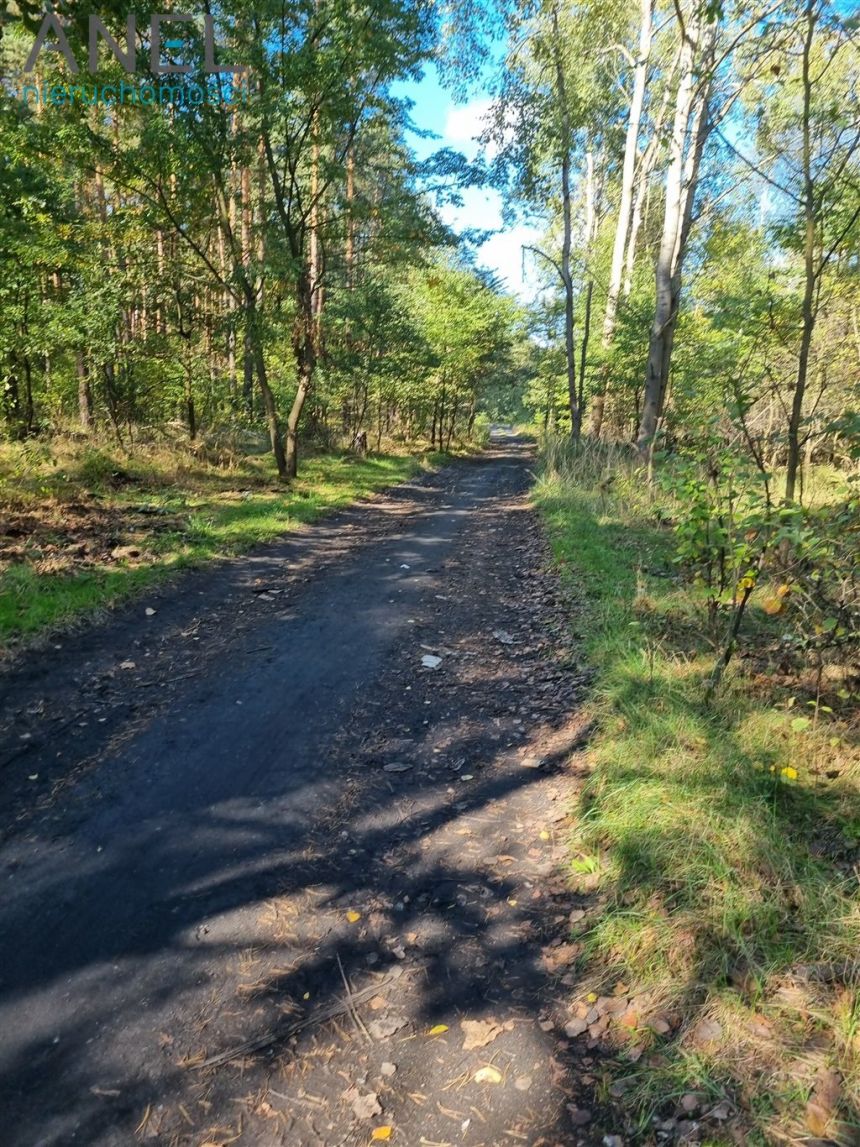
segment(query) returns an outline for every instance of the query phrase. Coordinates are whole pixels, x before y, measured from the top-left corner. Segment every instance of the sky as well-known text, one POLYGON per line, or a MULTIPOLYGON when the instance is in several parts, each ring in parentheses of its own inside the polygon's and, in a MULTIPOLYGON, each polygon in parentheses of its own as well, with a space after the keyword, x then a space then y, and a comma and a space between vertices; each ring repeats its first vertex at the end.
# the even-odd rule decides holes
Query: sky
MULTIPOLYGON (((491 189, 469 188, 463 194, 462 207, 445 206, 440 209, 444 220, 457 230, 472 228, 498 230, 478 249, 479 262, 497 274, 509 290, 524 299, 532 298, 539 284, 533 270, 534 256, 527 256, 524 276, 522 244, 536 243, 539 230, 521 222, 502 231, 502 200, 498 192, 491 189)), ((477 139, 490 106, 489 96, 479 93, 464 104, 456 104, 450 93, 443 88, 433 67, 429 65, 421 80, 398 84, 393 91, 400 98, 406 97, 415 102, 410 117, 417 128, 434 132, 438 138, 428 139, 412 134, 410 142, 417 156, 423 158, 443 147, 451 147, 473 160, 480 150, 477 139)))

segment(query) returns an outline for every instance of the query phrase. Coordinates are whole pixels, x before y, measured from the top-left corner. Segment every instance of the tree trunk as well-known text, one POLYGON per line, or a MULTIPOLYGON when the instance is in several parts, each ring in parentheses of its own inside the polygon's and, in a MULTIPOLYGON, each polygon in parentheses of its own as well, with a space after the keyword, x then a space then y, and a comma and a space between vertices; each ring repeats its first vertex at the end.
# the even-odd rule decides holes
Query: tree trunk
POLYGON ((93 417, 92 393, 88 371, 83 351, 79 350, 76 355, 76 366, 78 381, 78 401, 79 419, 82 430, 87 433, 92 429, 93 417))
MULTIPOLYGON (((612 344, 623 275, 625 250, 630 230, 636 160, 640 125, 652 38, 653 0, 641 0, 641 12, 638 54, 634 70, 634 80, 627 126, 622 172, 621 195, 614 239, 607 297, 602 330, 601 347, 605 356, 612 344)), ((601 367, 599 384, 593 401, 590 432, 595 438, 600 436, 605 409, 605 394, 608 383, 608 362, 601 367)))
POLYGON ((578 403, 579 410, 583 410, 587 354, 590 335, 592 300, 594 283, 589 278, 586 289, 585 309, 583 323, 583 331, 580 352, 579 390, 578 403))
POLYGON ((659 110, 653 122, 651 137, 638 165, 629 234, 625 256, 625 264, 622 290, 625 298, 631 294, 638 236, 643 220, 644 208, 647 198, 650 177, 660 151, 663 123, 671 100, 671 79, 677 69, 680 53, 674 59, 659 110))
POLYGON ((801 445, 800 428, 807 382, 812 339, 816 320, 815 295, 817 276, 815 262, 817 231, 812 163, 811 114, 812 84, 810 69, 810 60, 815 27, 815 0, 807 0, 806 11, 807 30, 804 39, 802 62, 803 102, 802 107, 802 161, 804 188, 803 203, 805 226, 804 253, 804 290, 802 304, 802 328, 796 376, 788 429, 787 467, 784 500, 786 504, 794 503, 801 457, 801 445))
POLYGON ((563 64, 560 52, 560 36, 557 7, 553 7, 552 13, 554 57, 558 99, 561 111, 561 170, 563 233, 560 273, 564 291, 565 329, 565 355, 568 398, 571 421, 571 438, 578 440, 581 428, 581 414, 577 401, 576 372, 574 337, 574 308, 573 285, 570 267, 572 240, 572 210, 570 177, 571 129, 563 64))
POLYGON ((676 98, 669 167, 666 178, 663 231, 656 267, 656 302, 651 331, 643 403, 636 443, 642 462, 649 464, 663 408, 671 361, 675 327, 681 290, 683 261, 691 222, 701 156, 706 136, 710 81, 708 73, 711 65, 716 27, 712 22, 704 29, 698 27, 685 31, 680 62, 680 75, 676 98))
POLYGON ((353 143, 348 146, 346 161, 346 217, 345 262, 346 284, 347 290, 352 291, 354 284, 355 232, 354 207, 354 170, 355 164, 353 143))
POLYGON ((311 267, 306 267, 301 274, 297 289, 298 314, 296 320, 293 345, 297 368, 297 390, 287 420, 286 445, 286 473, 289 478, 296 478, 298 471, 298 427, 304 405, 312 387, 316 358, 315 305, 311 267))

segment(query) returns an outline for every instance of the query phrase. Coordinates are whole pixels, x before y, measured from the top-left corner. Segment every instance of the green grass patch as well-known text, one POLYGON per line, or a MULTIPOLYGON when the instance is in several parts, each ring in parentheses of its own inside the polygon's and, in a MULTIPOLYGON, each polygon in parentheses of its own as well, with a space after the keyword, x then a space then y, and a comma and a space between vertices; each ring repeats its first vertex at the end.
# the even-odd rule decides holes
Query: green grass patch
POLYGON ((546 469, 536 487, 536 499, 548 525, 556 559, 584 606, 585 649, 598 674, 592 706, 597 730, 589 752, 592 770, 580 798, 572 847, 572 878, 595 890, 600 906, 580 935, 585 990, 604 994, 623 981, 639 1019, 630 1027, 613 1026, 608 1037, 629 1060, 625 1094, 645 1133, 656 1115, 683 1117, 677 1101, 688 1092, 731 1103, 731 1130, 708 1141, 763 1142, 812 1134, 815 1128, 806 1106, 829 1069, 840 1079, 827 1133, 849 1139, 860 1127, 860 907, 857 864, 860 859, 860 762, 847 711, 798 732, 783 684, 752 679, 735 666, 710 708, 702 700, 715 653, 696 599, 677 579, 672 561, 673 539, 631 468, 615 458, 610 482, 606 465, 546 469), (655 1017, 669 1027, 661 1033, 651 1026, 655 1017))
POLYGON ((439 460, 437 455, 384 454, 362 458, 334 453, 309 457, 303 463, 299 479, 286 488, 276 483, 268 458, 249 458, 228 469, 209 465, 191 456, 148 450, 129 458, 105 449, 56 449, 23 456, 17 448, 8 448, 0 456, 0 526, 4 531, 0 570, 0 640, 7 642, 50 630, 136 595, 183 567, 196 566, 225 555, 238 554, 409 477, 439 460), (117 556, 117 551, 130 546, 140 551, 134 556, 117 556))

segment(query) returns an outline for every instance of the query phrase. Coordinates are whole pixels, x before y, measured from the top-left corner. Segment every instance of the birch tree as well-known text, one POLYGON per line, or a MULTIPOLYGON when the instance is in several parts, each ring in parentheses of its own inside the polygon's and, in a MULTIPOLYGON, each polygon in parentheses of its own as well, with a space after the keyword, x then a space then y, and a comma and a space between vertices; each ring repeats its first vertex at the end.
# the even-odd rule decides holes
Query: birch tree
POLYGON ((702 5, 685 14, 678 6, 677 18, 681 44, 672 130, 665 183, 663 227, 655 271, 655 309, 651 329, 642 410, 636 443, 641 459, 649 462, 663 411, 671 363, 674 335, 681 295, 684 259, 689 236, 703 150, 710 129, 709 114, 718 20, 702 5))
MULTIPOLYGON (((651 47, 653 26, 653 0, 640 0, 640 22, 637 53, 634 59, 623 45, 619 48, 626 56, 633 69, 633 84, 627 121, 618 212, 616 222, 601 338, 601 348, 605 355, 612 343, 625 263, 625 252, 630 241, 630 251, 635 250, 635 234, 631 234, 634 187, 640 128, 651 47)), ((590 431, 593 437, 599 437, 603 423, 609 364, 604 359, 593 399, 590 431)))

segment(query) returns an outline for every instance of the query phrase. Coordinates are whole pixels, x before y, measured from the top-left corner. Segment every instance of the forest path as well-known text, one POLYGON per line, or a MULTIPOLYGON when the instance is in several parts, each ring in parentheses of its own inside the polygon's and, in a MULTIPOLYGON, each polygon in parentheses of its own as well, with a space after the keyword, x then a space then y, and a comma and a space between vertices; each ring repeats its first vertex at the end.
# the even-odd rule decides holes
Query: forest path
POLYGON ((562 874, 569 800, 577 779, 569 758, 584 733, 576 707, 587 682, 567 643, 565 610, 536 517, 528 503, 530 448, 507 439, 473 462, 455 464, 252 555, 202 572, 7 670, 0 792, 7 824, 0 854, 0 1106, 6 1145, 244 1144, 307 1147, 389 1140, 403 1144, 568 1144, 602 1141, 607 1130, 589 1101, 601 1067, 586 1043, 563 1038, 573 984, 569 917, 583 908, 562 874), (258 1045, 209 1067, 200 1062, 246 1042, 258 1045), (343 1008, 345 978, 360 1002, 343 1008))

